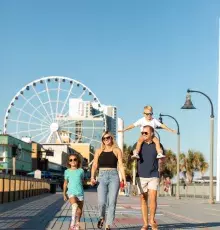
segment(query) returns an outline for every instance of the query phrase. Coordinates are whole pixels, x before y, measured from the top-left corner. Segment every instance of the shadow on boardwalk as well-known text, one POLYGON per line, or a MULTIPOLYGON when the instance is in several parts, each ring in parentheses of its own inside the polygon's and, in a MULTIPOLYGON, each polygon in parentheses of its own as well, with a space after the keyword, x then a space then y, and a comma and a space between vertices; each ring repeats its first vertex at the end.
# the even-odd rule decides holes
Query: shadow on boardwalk
MULTIPOLYGON (((168 230, 175 229, 197 229, 202 228, 200 229, 215 227, 219 227, 220 230, 220 222, 213 222, 215 223, 211 222, 213 223, 208 223, 192 224, 183 223, 171 224, 162 224, 158 225, 158 229, 164 229, 168 230)), ((126 227, 122 228, 122 227, 119 229, 134 230, 139 229, 143 226, 138 227, 136 226, 132 226, 130 227, 126 227)), ((150 227, 149 229, 151 229, 150 227)))
POLYGON ((39 196, 37 200, 37 198, 27 200, 27 201, 23 200, 22 202, 14 203, 14 209, 12 203, 4 205, 5 210, 0 210, 3 211, 0 215, 0 229, 8 229, 6 230, 13 229, 42 229, 40 230, 46 229, 47 223, 48 225, 48 220, 53 219, 58 211, 60 210, 64 202, 61 196, 55 195, 49 195, 47 196, 39 196), (7 208, 8 205, 11 209, 7 208))
MULTIPOLYGON (((64 202, 61 192, 58 194, 49 194, 31 198, 7 204, 0 205, 0 229, 10 230, 15 229, 38 230, 59 230, 68 230, 70 225, 72 212, 70 202, 64 202)), ((220 223, 219 218, 220 206, 216 204, 215 207, 211 207, 207 204, 201 203, 197 200, 181 200, 181 204, 176 201, 163 198, 159 202, 156 218, 159 224, 158 229, 162 229, 166 230, 173 229, 220 229, 220 223), (180 206, 181 205, 181 213, 177 212, 180 206)), ((125 230, 140 230, 143 222, 142 220, 140 206, 138 197, 124 197, 120 196, 118 199, 115 222, 112 229, 125 230)), ((97 229, 98 216, 97 211, 97 198, 96 189, 86 190, 85 198, 85 202, 82 219, 81 220, 81 229, 93 230, 97 229)))

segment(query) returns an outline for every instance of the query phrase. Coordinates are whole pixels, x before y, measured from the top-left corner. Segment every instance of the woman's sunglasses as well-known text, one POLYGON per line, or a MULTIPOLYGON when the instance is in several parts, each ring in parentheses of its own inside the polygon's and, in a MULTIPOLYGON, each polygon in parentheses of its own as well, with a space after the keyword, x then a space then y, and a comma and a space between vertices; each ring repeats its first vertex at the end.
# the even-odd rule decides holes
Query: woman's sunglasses
POLYGON ((106 136, 108 137, 103 137, 102 139, 103 141, 111 139, 111 136, 106 136))
POLYGON ((73 158, 75 159, 69 159, 69 162, 73 162, 74 160, 74 162, 78 161, 77 158, 73 158))

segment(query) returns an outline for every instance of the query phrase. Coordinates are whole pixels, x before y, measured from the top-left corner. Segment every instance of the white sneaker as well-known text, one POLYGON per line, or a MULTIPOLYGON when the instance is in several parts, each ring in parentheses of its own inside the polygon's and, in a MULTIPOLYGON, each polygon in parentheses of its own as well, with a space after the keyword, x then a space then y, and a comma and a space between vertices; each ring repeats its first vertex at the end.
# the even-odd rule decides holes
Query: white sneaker
POLYGON ((164 158, 165 158, 165 155, 161 154, 163 153, 158 153, 157 155, 157 159, 164 158))
POLYGON ((140 159, 139 155, 136 149, 134 150, 133 151, 133 156, 132 154, 131 158, 140 159))

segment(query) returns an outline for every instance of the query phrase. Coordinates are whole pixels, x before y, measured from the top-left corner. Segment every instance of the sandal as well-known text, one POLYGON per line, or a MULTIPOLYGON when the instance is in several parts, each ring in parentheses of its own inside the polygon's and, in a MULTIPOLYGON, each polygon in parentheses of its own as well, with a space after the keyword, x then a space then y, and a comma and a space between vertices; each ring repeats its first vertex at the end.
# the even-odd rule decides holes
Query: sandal
POLYGON ((154 222, 149 224, 150 227, 151 225, 152 230, 158 230, 158 226, 155 220, 154 222))
POLYGON ((141 230, 148 230, 148 226, 144 226, 146 225, 142 226, 141 230))
POLYGON ((97 226, 99 229, 103 229, 102 228, 104 224, 104 219, 100 219, 98 222, 97 226))

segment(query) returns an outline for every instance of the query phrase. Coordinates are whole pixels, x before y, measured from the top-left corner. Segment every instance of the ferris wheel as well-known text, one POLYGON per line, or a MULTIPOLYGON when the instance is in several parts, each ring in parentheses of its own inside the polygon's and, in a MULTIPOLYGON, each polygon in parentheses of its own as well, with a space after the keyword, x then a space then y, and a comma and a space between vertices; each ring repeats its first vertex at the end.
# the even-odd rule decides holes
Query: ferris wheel
POLYGON ((56 76, 51 76, 38 79, 26 85, 14 96, 7 109, 4 120, 4 133, 8 134, 20 139, 28 136, 31 140, 42 144, 49 143, 88 143, 95 146, 100 143, 102 132, 106 130, 106 117, 103 111, 103 108, 99 100, 96 96, 90 89, 80 82, 66 77, 56 76))

